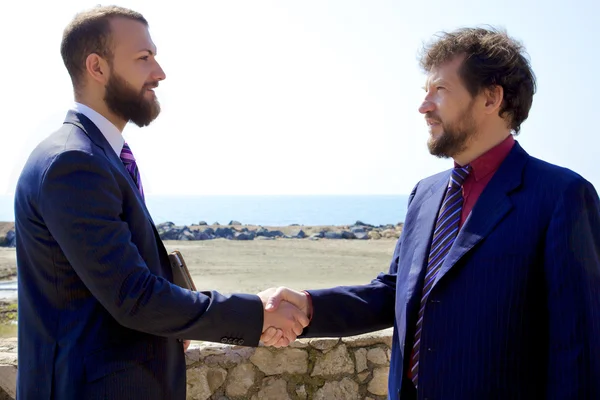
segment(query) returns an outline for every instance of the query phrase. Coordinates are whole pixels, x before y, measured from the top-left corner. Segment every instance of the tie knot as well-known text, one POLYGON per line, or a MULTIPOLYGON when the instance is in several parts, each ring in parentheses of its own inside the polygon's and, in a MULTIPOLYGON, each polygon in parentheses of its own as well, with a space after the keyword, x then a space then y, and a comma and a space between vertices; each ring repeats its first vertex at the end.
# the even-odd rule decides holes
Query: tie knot
POLYGON ((449 187, 454 188, 460 188, 469 174, 471 170, 471 166, 467 164, 467 166, 460 168, 455 168, 453 169, 449 184, 449 187))
POLYGON ((121 151, 120 157, 125 164, 126 162, 126 164, 135 162, 135 159, 131 150, 127 143, 125 142, 121 151))

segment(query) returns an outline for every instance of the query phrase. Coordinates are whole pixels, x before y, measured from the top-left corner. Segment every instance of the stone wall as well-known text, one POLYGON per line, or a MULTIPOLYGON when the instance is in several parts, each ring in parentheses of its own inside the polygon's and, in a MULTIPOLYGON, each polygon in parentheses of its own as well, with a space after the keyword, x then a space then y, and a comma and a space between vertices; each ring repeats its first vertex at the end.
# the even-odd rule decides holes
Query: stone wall
MULTIPOLYGON (((297 340, 289 348, 279 349, 262 347, 254 348, 207 343, 190 346, 186 354, 188 399, 207 400, 298 400, 363 399, 379 400, 386 399, 392 332, 387 330, 341 339, 318 338, 297 340)), ((0 385, 10 397, 14 398, 16 370, 16 340, 5 339, 0 342, 0 385)))

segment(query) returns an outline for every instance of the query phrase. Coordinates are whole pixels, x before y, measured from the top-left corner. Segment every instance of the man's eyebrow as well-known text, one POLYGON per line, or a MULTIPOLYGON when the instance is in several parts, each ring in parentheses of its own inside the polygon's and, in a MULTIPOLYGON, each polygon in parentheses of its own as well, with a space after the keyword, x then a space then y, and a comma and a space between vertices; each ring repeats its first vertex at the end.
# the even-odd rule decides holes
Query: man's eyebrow
POLYGON ((422 89, 426 92, 428 92, 428 88, 431 86, 451 86, 451 85, 446 79, 439 77, 438 78, 432 79, 427 79, 424 86, 422 86, 422 89))
POLYGON ((149 55, 154 56, 156 55, 156 52, 152 50, 147 48, 142 48, 144 49, 139 50, 139 52, 147 52, 149 55))
POLYGON ((442 78, 437 78, 431 83, 434 85, 439 85, 448 86, 451 84, 448 81, 442 78))

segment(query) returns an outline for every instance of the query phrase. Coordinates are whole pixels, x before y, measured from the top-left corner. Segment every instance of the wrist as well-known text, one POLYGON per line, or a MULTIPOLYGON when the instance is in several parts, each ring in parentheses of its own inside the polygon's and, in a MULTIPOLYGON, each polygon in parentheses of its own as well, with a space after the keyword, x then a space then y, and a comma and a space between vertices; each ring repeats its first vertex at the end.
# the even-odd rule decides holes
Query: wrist
POLYGON ((309 325, 312 320, 313 314, 313 307, 312 298, 309 292, 305 290, 300 291, 306 296, 307 304, 307 316, 309 320, 309 325))

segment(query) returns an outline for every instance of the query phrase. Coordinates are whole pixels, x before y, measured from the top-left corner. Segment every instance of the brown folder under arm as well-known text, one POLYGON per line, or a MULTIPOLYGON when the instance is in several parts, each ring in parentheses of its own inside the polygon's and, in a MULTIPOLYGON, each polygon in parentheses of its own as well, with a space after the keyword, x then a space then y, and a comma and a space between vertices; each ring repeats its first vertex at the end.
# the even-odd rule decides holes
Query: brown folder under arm
POLYGON ((176 250, 169 254, 169 257, 171 264, 173 276, 173 283, 183 288, 191 290, 196 292, 196 288, 193 281, 183 257, 179 251, 176 250))
MULTIPOLYGON (((179 251, 176 250, 169 254, 169 259, 171 264, 173 276, 173 283, 181 287, 189 290, 196 291, 196 287, 195 286, 183 257, 179 251)), ((183 342, 183 339, 178 339, 179 342, 183 342)))

